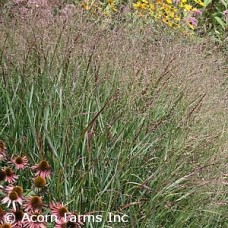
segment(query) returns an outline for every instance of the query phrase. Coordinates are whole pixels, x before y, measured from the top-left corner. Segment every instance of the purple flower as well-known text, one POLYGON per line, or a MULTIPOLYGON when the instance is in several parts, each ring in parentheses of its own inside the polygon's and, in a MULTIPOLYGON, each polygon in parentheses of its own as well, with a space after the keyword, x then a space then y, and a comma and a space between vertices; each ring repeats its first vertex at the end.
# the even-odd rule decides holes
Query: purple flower
POLYGON ((197 17, 202 15, 202 11, 198 9, 194 9, 191 14, 192 14, 193 17, 197 17))
POLYGON ((186 22, 195 28, 195 26, 196 28, 198 24, 198 20, 194 17, 188 17, 187 19, 186 17, 186 22))

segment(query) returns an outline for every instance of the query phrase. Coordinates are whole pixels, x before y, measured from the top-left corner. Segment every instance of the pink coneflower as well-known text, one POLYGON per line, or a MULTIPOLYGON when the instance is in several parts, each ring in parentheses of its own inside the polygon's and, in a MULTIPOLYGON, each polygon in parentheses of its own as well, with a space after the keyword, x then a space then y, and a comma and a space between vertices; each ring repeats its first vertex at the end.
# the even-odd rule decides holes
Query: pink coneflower
POLYGON ((23 198, 23 188, 20 186, 7 186, 6 189, 6 191, 8 194, 13 191, 17 192, 18 196, 22 198, 23 198))
POLYGON ((0 161, 3 160, 6 156, 6 149, 7 151, 6 145, 1 139, 0 141, 0 161))
POLYGON ((24 170, 27 166, 28 164, 28 160, 26 156, 20 157, 22 156, 18 156, 15 158, 12 157, 11 159, 11 163, 15 165, 15 169, 20 169, 24 170))
POLYGON ((66 208, 62 203, 54 203, 53 201, 50 205, 51 214, 52 214, 56 216, 60 219, 60 218, 65 217, 65 216, 68 212, 67 206, 66 208))
POLYGON ((40 163, 35 165, 30 168, 35 171, 36 171, 36 175, 35 173, 36 176, 40 176, 44 178, 50 178, 51 168, 47 161, 46 160, 42 160, 40 163))
POLYGON ((6 196, 5 196, 1 202, 4 204, 8 203, 7 207, 8 207, 12 204, 14 210, 16 210, 16 205, 18 204, 22 205, 23 200, 22 199, 18 194, 16 191, 12 191, 6 196))
POLYGON ((12 170, 12 169, 8 167, 4 169, 5 174, 6 174, 5 180, 9 183, 14 183, 18 178, 17 174, 16 176, 15 174, 12 170))
POLYGON ((25 205, 24 203, 25 211, 36 211, 42 209, 43 203, 42 197, 36 196, 30 196, 26 201, 25 205))
POLYGON ((24 226, 22 227, 29 228, 44 228, 48 227, 45 225, 47 225, 45 221, 42 221, 45 219, 41 219, 45 217, 40 213, 42 212, 34 211, 36 212, 32 211, 29 214, 29 218, 33 218, 32 219, 28 219, 24 221, 24 226))

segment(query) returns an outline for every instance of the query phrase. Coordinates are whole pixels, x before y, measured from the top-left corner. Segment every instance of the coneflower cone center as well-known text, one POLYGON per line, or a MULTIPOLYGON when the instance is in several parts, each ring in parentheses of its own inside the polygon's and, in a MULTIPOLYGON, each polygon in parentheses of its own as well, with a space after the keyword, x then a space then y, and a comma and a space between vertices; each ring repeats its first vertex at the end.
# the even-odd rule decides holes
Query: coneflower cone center
POLYGON ((14 191, 13 191, 9 193, 9 199, 13 201, 18 199, 18 193, 14 191))
POLYGON ((35 178, 34 179, 34 183, 35 187, 40 188, 45 186, 46 185, 46 181, 45 178, 44 178, 40 176, 39 176, 35 178))
POLYGON ((40 162, 38 166, 39 169, 43 171, 49 170, 50 168, 50 167, 47 161, 44 160, 40 162))
POLYGON ((23 193, 23 188, 19 186, 15 186, 13 189, 13 191, 15 191, 20 197, 23 193))
POLYGON ((11 169, 10 168, 6 168, 5 170, 6 176, 11 176, 13 173, 11 169))
POLYGON ((19 221, 23 219, 23 217, 24 213, 21 211, 16 211, 15 213, 14 211, 15 218, 18 222, 19 221))
POLYGON ((32 207, 37 208, 41 206, 42 206, 42 199, 40 197, 36 196, 31 198, 30 202, 32 206, 32 207))
POLYGON ((18 164, 23 164, 23 160, 21 156, 19 156, 15 159, 15 163, 18 164))
POLYGON ((58 212, 61 217, 64 217, 65 215, 68 211, 66 207, 63 207, 59 209, 58 212))

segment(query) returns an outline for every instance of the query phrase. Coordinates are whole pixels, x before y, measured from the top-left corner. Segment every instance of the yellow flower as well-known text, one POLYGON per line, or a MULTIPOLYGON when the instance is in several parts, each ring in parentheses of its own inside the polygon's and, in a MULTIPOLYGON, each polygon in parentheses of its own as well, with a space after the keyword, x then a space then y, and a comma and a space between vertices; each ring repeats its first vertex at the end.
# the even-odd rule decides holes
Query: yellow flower
POLYGON ((192 24, 188 23, 186 24, 193 30, 194 30, 194 26, 192 24))
POLYGON ((191 5, 187 4, 185 4, 184 7, 184 9, 188 10, 186 11, 191 11, 193 7, 191 5))
POLYGON ((142 3, 141 6, 142 9, 147 9, 147 4, 146 3, 142 3))
POLYGON ((110 7, 113 11, 117 12, 118 11, 115 5, 113 4, 112 3, 110 7))
POLYGON ((175 13, 171 11, 168 13, 169 17, 174 18, 175 17, 175 13))
POLYGON ((84 2, 83 4, 82 2, 82 7, 86 10, 90 10, 91 8, 88 4, 84 2))
POLYGON ((167 0, 165 1, 169 4, 172 4, 172 0, 167 0))
POLYGON ((150 10, 154 11, 155 9, 155 5, 151 3, 149 5, 150 10))
POLYGON ((200 0, 194 0, 195 2, 202 6, 205 6, 204 2, 200 0))
POLYGON ((178 10, 175 6, 174 8, 173 6, 172 11, 176 13, 177 11, 178 13, 178 10))
POLYGON ((157 19, 160 19, 163 15, 159 12, 155 15, 156 20, 157 19))
POLYGON ((168 23, 167 21, 168 26, 173 27, 174 27, 174 24, 173 23, 169 21, 168 23))
POLYGON ((140 9, 141 7, 141 3, 139 2, 137 2, 133 4, 133 8, 136 10, 140 9))
POLYGON ((164 4, 161 8, 168 11, 172 9, 171 8, 170 5, 166 4, 164 4))

